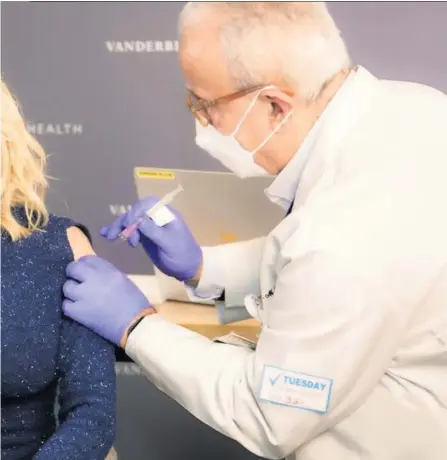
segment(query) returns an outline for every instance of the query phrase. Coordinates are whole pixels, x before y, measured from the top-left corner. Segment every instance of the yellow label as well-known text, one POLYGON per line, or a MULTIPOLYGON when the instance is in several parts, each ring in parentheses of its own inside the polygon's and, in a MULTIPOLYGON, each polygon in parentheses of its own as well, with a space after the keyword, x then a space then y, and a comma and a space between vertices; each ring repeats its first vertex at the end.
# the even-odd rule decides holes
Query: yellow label
POLYGON ((175 178, 175 173, 170 171, 150 169, 144 168, 137 168, 136 171, 136 175, 138 178, 149 179, 155 179, 174 180, 175 178))
POLYGON ((236 242, 237 240, 237 236, 235 233, 227 232, 226 232, 221 234, 221 242, 224 243, 229 243, 236 242))

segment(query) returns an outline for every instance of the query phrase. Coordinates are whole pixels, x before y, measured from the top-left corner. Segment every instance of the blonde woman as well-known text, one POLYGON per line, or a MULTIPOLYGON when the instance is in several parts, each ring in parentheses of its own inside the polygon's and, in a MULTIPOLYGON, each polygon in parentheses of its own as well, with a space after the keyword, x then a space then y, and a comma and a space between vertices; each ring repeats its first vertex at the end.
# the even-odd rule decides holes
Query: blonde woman
POLYGON ((45 205, 45 193, 47 186, 45 175, 45 152, 27 130, 16 103, 5 84, 1 82, 1 283, 1 456, 3 460, 78 460, 103 460, 111 448, 115 434, 115 382, 113 346, 98 336, 67 318, 61 313, 62 287, 65 280, 65 266, 72 260, 93 252, 85 229, 66 218, 49 215, 45 205), (60 408, 55 415, 56 402, 60 408))

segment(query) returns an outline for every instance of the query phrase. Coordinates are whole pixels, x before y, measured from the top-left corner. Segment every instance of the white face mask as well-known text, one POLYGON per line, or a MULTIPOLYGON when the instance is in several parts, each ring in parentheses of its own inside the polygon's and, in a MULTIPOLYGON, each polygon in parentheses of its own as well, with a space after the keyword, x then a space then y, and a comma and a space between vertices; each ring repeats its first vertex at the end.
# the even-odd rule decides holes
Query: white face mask
POLYGON ((241 146, 235 137, 240 129, 246 118, 256 103, 262 91, 272 88, 272 86, 268 86, 258 91, 240 121, 231 135, 224 135, 217 130, 211 125, 204 127, 196 120, 196 144, 241 178, 268 175, 267 171, 255 163, 254 156, 278 131, 291 115, 291 110, 281 122, 254 151, 250 152, 241 146))

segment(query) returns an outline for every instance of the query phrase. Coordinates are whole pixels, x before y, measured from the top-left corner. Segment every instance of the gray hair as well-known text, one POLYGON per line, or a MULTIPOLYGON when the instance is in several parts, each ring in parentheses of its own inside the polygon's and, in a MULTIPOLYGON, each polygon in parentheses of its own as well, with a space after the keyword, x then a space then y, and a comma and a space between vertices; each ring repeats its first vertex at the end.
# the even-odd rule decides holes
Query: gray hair
POLYGON ((243 88, 258 84, 271 83, 271 79, 280 76, 288 83, 298 88, 301 95, 307 99, 315 99, 326 83, 339 72, 350 67, 350 59, 344 41, 324 2, 189 2, 180 14, 179 29, 181 35, 187 27, 201 20, 204 14, 216 14, 219 21, 221 47, 227 61, 230 74, 236 88, 243 88))

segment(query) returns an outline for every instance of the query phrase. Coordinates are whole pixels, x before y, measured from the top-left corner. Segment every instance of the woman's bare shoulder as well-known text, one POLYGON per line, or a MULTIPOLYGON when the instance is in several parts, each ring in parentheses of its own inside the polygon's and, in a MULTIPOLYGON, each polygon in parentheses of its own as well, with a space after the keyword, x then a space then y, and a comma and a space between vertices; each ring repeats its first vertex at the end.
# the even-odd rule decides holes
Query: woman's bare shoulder
POLYGON ((73 254, 75 260, 87 255, 95 255, 95 253, 88 238, 81 229, 75 226, 70 226, 72 227, 67 228, 67 237, 72 250, 73 254))

